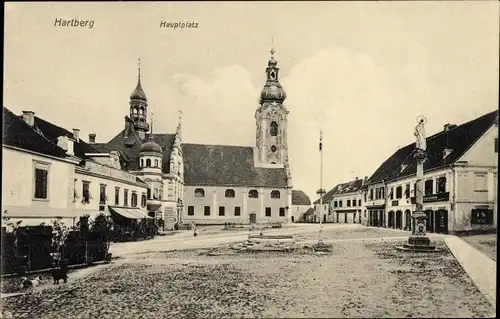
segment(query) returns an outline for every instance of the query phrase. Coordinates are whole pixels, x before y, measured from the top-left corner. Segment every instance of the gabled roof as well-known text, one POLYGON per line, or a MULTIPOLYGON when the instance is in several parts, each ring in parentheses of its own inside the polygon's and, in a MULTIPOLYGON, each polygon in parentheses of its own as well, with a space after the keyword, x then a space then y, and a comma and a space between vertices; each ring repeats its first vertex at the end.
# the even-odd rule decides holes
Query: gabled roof
MULTIPOLYGON (((93 144, 95 148, 102 152, 118 151, 121 154, 125 161, 122 166, 123 169, 131 171, 139 170, 139 158, 141 142, 136 141, 132 143, 131 138, 133 142, 137 138, 129 134, 126 138, 124 136, 125 128, 107 143, 93 144)), ((171 154, 175 138, 175 134, 156 133, 154 134, 154 139, 157 144, 161 146, 163 158, 162 161, 162 173, 170 173, 170 164, 171 154)))
MULTIPOLYGON (((473 120, 452 128, 447 131, 443 131, 427 138, 427 158, 424 163, 424 171, 433 169, 452 164, 460 158, 494 123, 498 115, 498 111, 493 111, 473 120), (443 151, 447 148, 452 149, 452 151, 447 157, 443 158, 443 151)), ((366 184, 373 184, 382 182, 382 180, 389 181, 416 174, 416 163, 413 157, 416 143, 412 143, 403 147, 398 150, 382 164, 368 180, 366 184)))
MULTIPOLYGON (((52 142, 57 145, 59 136, 65 136, 74 139, 73 133, 65 129, 47 121, 35 116, 34 120, 35 128, 39 129, 42 134, 48 139, 52 142)), ((74 148, 73 148, 75 156, 83 159, 85 157, 84 153, 98 153, 98 151, 89 144, 88 144, 80 138, 78 142, 74 141, 74 148)))
POLYGON ((287 186, 286 170, 283 168, 265 168, 255 167, 254 162, 253 147, 218 145, 190 144, 182 144, 184 164, 184 179, 185 185, 237 186, 260 187, 270 187, 283 188, 287 186))
POLYGON ((309 197, 301 190, 292 190, 292 205, 311 205, 311 202, 309 197))
POLYGON ((19 116, 13 113, 5 107, 3 107, 3 116, 4 120, 3 125, 3 144, 56 157, 63 158, 67 157, 66 152, 44 136, 40 134, 37 130, 29 125, 19 116))
MULTIPOLYGON (((363 179, 357 179, 344 183, 337 184, 337 185, 324 195, 322 199, 323 203, 327 203, 331 201, 336 195, 341 195, 345 194, 352 193, 359 191, 363 185, 363 179)), ((317 199, 314 203, 315 204, 319 204, 320 200, 321 199, 317 199)))

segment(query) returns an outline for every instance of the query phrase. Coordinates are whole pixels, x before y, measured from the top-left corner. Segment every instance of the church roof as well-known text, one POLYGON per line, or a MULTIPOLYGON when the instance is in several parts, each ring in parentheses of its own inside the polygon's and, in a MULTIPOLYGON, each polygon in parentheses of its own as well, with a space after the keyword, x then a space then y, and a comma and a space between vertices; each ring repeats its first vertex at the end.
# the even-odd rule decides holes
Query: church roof
POLYGON ((287 186, 287 180, 285 168, 263 168, 255 167, 254 162, 253 148, 244 146, 211 145, 199 144, 182 144, 184 163, 184 179, 185 185, 204 186, 236 186, 259 187, 278 187, 282 188, 287 186))
POLYGON ((292 190, 292 205, 311 205, 311 202, 309 197, 301 190, 292 190))
MULTIPOLYGON (((452 128, 447 131, 442 131, 434 135, 427 138, 427 158, 424 162, 424 171, 441 167, 452 164, 460 158, 494 123, 498 117, 498 110, 486 114, 473 120, 452 128), (453 150, 447 157, 443 158, 443 151, 447 148, 453 150)), ((380 166, 368 180, 366 184, 373 184, 397 179, 416 174, 416 163, 413 157, 413 153, 415 149, 415 142, 399 149, 380 166)))
POLYGON ((5 107, 3 107, 3 144, 51 156, 62 158, 66 158, 67 156, 65 151, 43 135, 34 128, 29 125, 19 116, 13 113, 5 107))

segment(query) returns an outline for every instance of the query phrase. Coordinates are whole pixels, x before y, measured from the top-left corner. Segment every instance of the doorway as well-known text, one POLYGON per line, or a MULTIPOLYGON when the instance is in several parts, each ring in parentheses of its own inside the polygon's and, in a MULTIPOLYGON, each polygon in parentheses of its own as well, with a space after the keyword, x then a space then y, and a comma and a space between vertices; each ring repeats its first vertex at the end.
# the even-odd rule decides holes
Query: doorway
POLYGON ((250 224, 255 224, 256 222, 256 215, 255 213, 251 213, 249 216, 250 222, 250 224))
POLYGON ((398 210, 397 212, 396 210, 396 215, 395 228, 400 229, 404 228, 402 226, 402 212, 398 210))
POLYGON ((446 210, 438 210, 434 212, 434 228, 436 233, 448 233, 448 211, 446 210))
POLYGON ((394 218, 394 211, 389 211, 388 214, 388 226, 389 228, 393 228, 395 227, 394 218))
POLYGON ((411 214, 410 210, 406 210, 405 213, 405 230, 410 230, 411 232, 411 226, 412 222, 411 218, 411 214))

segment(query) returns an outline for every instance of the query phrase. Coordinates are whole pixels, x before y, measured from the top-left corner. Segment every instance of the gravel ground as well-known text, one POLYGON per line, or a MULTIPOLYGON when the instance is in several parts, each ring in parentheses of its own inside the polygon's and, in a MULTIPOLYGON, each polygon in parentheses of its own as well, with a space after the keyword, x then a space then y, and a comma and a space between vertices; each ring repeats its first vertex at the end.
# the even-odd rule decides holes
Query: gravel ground
MULTIPOLYGON (((343 228, 322 230, 322 238, 326 240, 364 238, 371 238, 394 237, 409 236, 411 232, 397 231, 382 228, 364 227, 347 229, 343 228)), ((297 241, 312 240, 318 239, 319 233, 319 224, 318 226, 318 231, 293 235, 297 241)))
MULTIPOLYGON (((318 256, 304 250, 299 250, 292 254, 278 253, 238 253, 227 248, 135 254, 118 260, 83 279, 72 281, 65 285, 51 286, 45 290, 3 300, 2 317, 31 318, 118 318, 179 318, 208 317, 214 318, 271 317, 484 317, 492 314, 492 308, 468 278, 446 248, 442 252, 433 254, 425 253, 415 254, 396 251, 393 246, 401 243, 360 243, 345 242, 334 244, 334 250, 330 255, 318 256)), ((440 246, 444 244, 433 242, 440 246)))
POLYGON ((497 239, 495 234, 489 234, 487 235, 482 235, 472 236, 460 237, 464 240, 470 244, 477 249, 484 253, 490 258, 496 262, 496 247, 497 239))

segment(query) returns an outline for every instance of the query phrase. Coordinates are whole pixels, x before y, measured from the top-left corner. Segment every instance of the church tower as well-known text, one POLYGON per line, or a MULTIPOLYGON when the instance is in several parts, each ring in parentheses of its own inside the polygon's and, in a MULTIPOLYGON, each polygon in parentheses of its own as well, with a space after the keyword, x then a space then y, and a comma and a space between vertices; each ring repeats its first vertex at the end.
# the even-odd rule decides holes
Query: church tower
POLYGON ((279 69, 277 66, 277 62, 274 58, 275 49, 271 49, 271 56, 266 69, 266 82, 260 96, 260 105, 256 111, 255 115, 256 123, 256 133, 255 160, 256 166, 283 168, 288 160, 287 131, 287 116, 289 112, 283 103, 286 98, 286 94, 279 81, 279 69))
POLYGON ((143 141, 146 134, 149 130, 149 125, 147 122, 147 106, 148 108, 147 98, 142 87, 141 82, 140 75, 141 77, 140 68, 140 61, 139 59, 138 74, 138 82, 136 87, 130 96, 130 103, 129 101, 130 109, 130 118, 133 122, 134 129, 138 134, 143 141))

